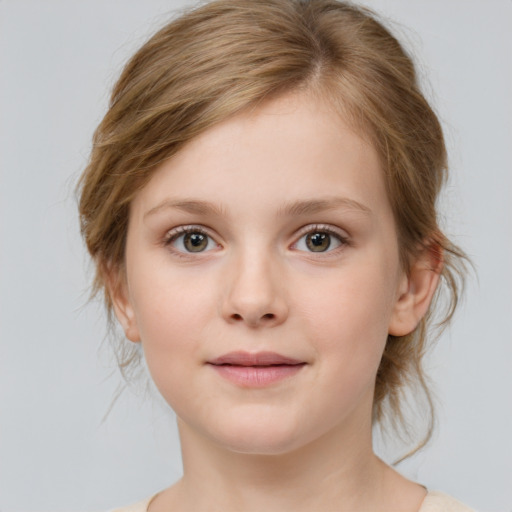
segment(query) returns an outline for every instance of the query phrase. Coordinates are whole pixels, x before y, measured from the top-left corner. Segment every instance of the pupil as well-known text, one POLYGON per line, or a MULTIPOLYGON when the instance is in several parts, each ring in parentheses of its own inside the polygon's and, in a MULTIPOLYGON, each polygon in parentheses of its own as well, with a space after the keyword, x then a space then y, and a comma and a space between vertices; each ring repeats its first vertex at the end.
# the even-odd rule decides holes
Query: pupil
POLYGON ((315 233, 307 236, 306 241, 308 247, 311 251, 318 252, 322 252, 328 249, 330 245, 330 235, 326 233, 315 233))
POLYGON ((185 247, 191 252, 199 252, 205 249, 207 245, 207 240, 206 236, 200 233, 190 233, 185 236, 184 243, 185 247))

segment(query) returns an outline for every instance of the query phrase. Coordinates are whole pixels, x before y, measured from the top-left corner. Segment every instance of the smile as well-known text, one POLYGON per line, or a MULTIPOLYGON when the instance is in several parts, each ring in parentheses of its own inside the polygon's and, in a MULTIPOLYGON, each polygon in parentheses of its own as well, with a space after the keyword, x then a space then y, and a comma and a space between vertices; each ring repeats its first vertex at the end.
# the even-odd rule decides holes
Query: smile
POLYGON ((242 387, 251 388, 264 387, 278 382, 297 374, 306 364, 305 362, 284 356, 271 352, 262 352, 253 354, 245 352, 233 352, 207 362, 220 376, 242 387))

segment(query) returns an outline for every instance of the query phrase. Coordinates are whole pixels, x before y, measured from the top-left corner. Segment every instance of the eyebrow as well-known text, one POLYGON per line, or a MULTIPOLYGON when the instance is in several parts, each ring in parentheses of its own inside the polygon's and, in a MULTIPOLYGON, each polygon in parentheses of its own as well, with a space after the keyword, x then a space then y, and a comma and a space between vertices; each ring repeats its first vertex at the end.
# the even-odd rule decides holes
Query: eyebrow
POLYGON ((286 216, 298 216, 317 213, 325 211, 332 210, 339 208, 343 208, 351 210, 355 210, 368 215, 372 214, 371 209, 358 201, 344 197, 330 197, 325 199, 301 200, 286 204, 279 210, 279 214, 286 216))
MULTIPOLYGON (((373 214, 371 209, 359 202, 349 198, 343 197, 328 197, 330 198, 307 200, 300 200, 285 204, 278 211, 278 215, 283 216, 300 216, 322 212, 339 208, 344 208, 358 211, 367 215, 373 214)), ((187 213, 209 216, 221 216, 225 214, 225 209, 221 206, 206 201, 190 199, 166 199, 145 213, 144 218, 167 209, 176 209, 181 210, 187 213)))
POLYGON ((166 199, 145 213, 144 218, 167 209, 177 209, 188 213, 208 216, 213 215, 218 216, 222 216, 224 212, 223 208, 212 203, 204 201, 189 199, 179 199, 181 200, 166 199))

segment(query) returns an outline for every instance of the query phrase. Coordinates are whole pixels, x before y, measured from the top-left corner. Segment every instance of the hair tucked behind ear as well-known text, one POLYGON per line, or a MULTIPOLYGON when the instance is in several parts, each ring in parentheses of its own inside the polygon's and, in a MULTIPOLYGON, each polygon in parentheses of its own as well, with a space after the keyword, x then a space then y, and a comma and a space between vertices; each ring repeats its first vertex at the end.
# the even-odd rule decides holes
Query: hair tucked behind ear
MULTIPOLYGON (((447 174, 446 151, 440 123, 420 90, 413 63, 400 44, 369 10, 333 0, 217 0, 189 12, 161 29, 128 62, 113 90, 108 112, 95 132, 90 160, 79 182, 81 230, 89 251, 97 265, 93 292, 103 291, 107 310, 111 315, 112 305, 107 279, 109 274, 123 275, 125 245, 131 200, 148 181, 156 167, 205 130, 243 110, 276 96, 299 89, 320 95, 377 148, 397 226, 402 265, 406 271, 418 251, 428 245, 443 255, 442 285, 433 304, 414 332, 402 337, 389 337, 376 380, 373 417, 375 422, 382 422, 387 410, 393 418, 402 419, 402 395, 407 386, 418 385, 432 404, 421 362, 427 348, 427 335, 436 322, 443 327, 451 319, 458 301, 464 270, 464 255, 440 230, 436 210, 436 201, 447 174)), ((135 353, 121 340, 118 350, 122 371, 128 370, 135 353)))

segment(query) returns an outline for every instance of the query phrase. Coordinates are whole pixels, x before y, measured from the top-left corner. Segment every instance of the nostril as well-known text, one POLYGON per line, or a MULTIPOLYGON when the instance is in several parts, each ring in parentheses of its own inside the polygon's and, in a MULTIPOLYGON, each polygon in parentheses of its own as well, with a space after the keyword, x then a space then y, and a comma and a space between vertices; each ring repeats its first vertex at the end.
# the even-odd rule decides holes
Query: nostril
MULTIPOLYGON (((276 318, 274 313, 268 313, 261 316, 261 320, 266 321, 273 320, 276 318)), ((236 321, 243 321, 245 317, 237 313, 231 314, 231 318, 236 321)))

